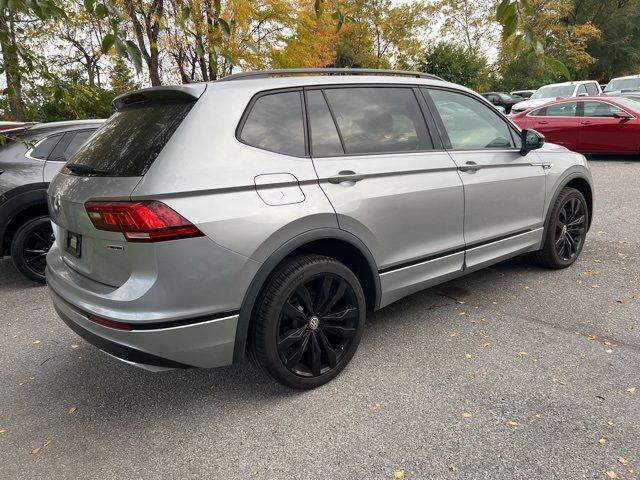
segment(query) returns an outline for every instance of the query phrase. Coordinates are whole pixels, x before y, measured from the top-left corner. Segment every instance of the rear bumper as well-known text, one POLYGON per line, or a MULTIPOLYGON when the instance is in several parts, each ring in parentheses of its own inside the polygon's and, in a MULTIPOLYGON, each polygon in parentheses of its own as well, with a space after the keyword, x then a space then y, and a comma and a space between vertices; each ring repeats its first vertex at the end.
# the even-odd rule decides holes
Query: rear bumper
POLYGON ((199 367, 206 368, 224 366, 232 363, 238 314, 212 318, 200 318, 189 321, 182 320, 179 325, 166 327, 162 326, 148 325, 143 329, 134 329, 130 331, 117 330, 96 323, 88 319, 88 314, 67 302, 49 288, 55 309, 64 322, 80 336, 103 351, 125 362, 152 370, 199 367))

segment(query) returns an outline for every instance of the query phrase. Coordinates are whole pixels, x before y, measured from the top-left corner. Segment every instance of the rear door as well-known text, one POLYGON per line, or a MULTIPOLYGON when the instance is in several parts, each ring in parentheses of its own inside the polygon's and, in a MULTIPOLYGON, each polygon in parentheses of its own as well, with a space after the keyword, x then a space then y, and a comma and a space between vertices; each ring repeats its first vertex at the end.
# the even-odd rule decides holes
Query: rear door
POLYGON ((306 90, 313 161, 322 187, 335 209, 340 227, 361 239, 370 249, 380 270, 383 295, 381 306, 427 286, 436 279, 462 270, 464 252, 463 224, 464 202, 462 184, 455 164, 437 140, 432 137, 419 104, 419 91, 412 86, 343 86, 306 90))
POLYGON ((433 87, 423 90, 437 121, 445 146, 458 168, 463 182, 465 200, 464 233, 466 245, 466 268, 477 268, 531 247, 539 242, 542 236, 543 212, 545 193, 545 172, 535 151, 522 156, 516 130, 500 115, 471 94, 433 87))
POLYGON ((573 149, 577 148, 579 140, 579 134, 581 127, 581 120, 577 112, 578 101, 571 101, 552 104, 533 111, 528 114, 530 128, 531 128, 545 135, 546 141, 564 146, 569 149, 573 149))
POLYGON ((637 153, 640 149, 640 138, 634 119, 616 118, 615 114, 628 113, 608 102, 592 100, 582 102, 579 137, 581 151, 592 153, 604 152, 637 153))

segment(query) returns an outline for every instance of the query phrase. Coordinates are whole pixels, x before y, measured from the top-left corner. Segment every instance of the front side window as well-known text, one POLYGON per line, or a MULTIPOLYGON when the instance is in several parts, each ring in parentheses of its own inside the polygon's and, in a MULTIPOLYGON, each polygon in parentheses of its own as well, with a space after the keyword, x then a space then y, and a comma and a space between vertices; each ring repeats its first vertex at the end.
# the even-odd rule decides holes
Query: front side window
POLYGON ((240 132, 239 139, 248 145, 278 153, 295 156, 305 156, 305 150, 304 129, 301 96, 299 91, 292 92, 282 92, 263 95, 257 98, 250 111, 240 132))
POLYGON ((577 93, 578 97, 580 95, 586 95, 588 92, 585 84, 583 84, 578 87, 577 93))
POLYGON ((584 106, 583 117, 608 117, 613 118, 616 113, 623 113, 620 109, 610 104, 605 102, 591 101, 584 102, 584 106))
POLYGON ((431 89, 427 91, 435 104, 437 112, 442 120, 452 148, 458 150, 515 148, 510 128, 496 113, 484 104, 465 94, 450 91, 431 89))
POLYGON ((382 87, 359 87, 357 88, 331 88, 324 91, 326 97, 337 124, 344 146, 346 154, 359 154, 389 152, 407 152, 433 149, 433 144, 413 90, 408 88, 382 87))

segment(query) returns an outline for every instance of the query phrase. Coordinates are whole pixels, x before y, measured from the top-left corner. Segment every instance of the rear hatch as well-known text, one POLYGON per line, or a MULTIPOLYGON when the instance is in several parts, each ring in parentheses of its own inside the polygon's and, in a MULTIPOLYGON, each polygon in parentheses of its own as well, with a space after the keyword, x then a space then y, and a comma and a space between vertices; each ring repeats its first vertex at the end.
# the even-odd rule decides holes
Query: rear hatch
POLYGON ((190 86, 153 88, 118 97, 112 104, 116 111, 96 132, 87 144, 80 148, 51 183, 49 190, 49 208, 60 253, 67 266, 84 276, 109 286, 118 287, 128 280, 133 271, 141 275, 153 272, 155 264, 154 245, 150 243, 133 243, 125 238, 122 232, 96 228, 87 211, 87 202, 112 202, 128 202, 132 192, 179 127, 207 85, 190 86))

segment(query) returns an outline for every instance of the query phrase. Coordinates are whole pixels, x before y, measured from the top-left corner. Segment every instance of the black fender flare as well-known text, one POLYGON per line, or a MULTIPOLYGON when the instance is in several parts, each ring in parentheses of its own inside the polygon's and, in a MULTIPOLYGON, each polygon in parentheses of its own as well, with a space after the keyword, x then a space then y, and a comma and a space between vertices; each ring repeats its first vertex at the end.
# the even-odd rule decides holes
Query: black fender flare
POLYGON ((297 249, 306 244, 314 241, 326 239, 345 241, 359 250, 366 259, 371 270, 375 286, 375 302, 374 311, 379 308, 381 296, 381 286, 376 263, 370 251, 362 241, 353 234, 337 228, 319 228, 304 232, 289 240, 272 253, 257 271, 244 296, 240 310, 237 324, 233 357, 233 363, 243 362, 245 355, 245 351, 249 328, 254 306, 265 283, 275 268, 289 255, 297 249))
POLYGON ((6 192, 0 196, 0 259, 5 249, 4 241, 5 239, 5 230, 17 214, 30 207, 42 204, 47 206, 47 193, 48 183, 43 182, 41 183, 36 183, 20 186, 6 192))

